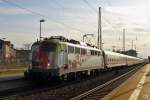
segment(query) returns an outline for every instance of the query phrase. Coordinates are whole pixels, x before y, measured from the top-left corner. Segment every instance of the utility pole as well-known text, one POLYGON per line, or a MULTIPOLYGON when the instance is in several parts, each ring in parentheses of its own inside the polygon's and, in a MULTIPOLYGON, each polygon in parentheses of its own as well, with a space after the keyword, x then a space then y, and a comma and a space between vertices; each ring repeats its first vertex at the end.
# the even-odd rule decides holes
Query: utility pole
POLYGON ((133 39, 132 42, 132 46, 131 44, 132 48, 131 48, 133 51, 133 39))
MULTIPOLYGON (((132 51, 134 48, 134 43, 135 45, 135 51, 136 49, 136 42, 135 44, 133 39, 131 45, 131 47, 132 51)), ((137 36, 136 35, 135 42, 137 40, 137 36)))
POLYGON ((42 19, 40 21, 40 29, 39 40, 41 41, 42 36, 41 35, 41 26, 42 22, 46 22, 44 21, 46 20, 42 19))
POLYGON ((84 34, 83 37, 83 42, 85 42, 85 39, 84 38, 88 36, 90 36, 94 37, 94 34, 84 34))
POLYGON ((125 53, 125 29, 123 29, 123 50, 125 53))
POLYGON ((101 20, 101 7, 99 7, 98 22, 98 45, 97 43, 98 49, 102 49, 102 33, 101 20))

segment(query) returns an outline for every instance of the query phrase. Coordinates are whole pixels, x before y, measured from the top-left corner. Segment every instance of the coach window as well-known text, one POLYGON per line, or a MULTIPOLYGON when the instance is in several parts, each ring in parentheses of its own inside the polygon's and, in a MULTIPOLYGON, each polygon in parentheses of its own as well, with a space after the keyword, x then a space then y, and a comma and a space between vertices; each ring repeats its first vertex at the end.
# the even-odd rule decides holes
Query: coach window
POLYGON ((102 55, 101 54, 98 50, 98 56, 102 55))
POLYGON ((97 55, 97 51, 94 51, 94 55, 97 55))
POLYGON ((75 54, 80 54, 80 48, 77 48, 76 46, 75 50, 75 54))
POLYGON ((93 51, 94 55, 96 55, 96 51, 93 51))
POLYGON ((93 55, 95 55, 95 51, 93 49, 92 53, 93 51, 93 55))
POLYGON ((85 56, 87 53, 87 49, 85 49, 85 56))
POLYGON ((92 51, 94 52, 94 55, 96 55, 96 51, 92 51))
POLYGON ((99 52, 95 51, 95 55, 98 55, 98 53, 99 52))
POLYGON ((91 49, 91 55, 93 55, 93 51, 91 49))
POLYGON ((68 53, 74 53, 74 47, 68 46, 68 53))
POLYGON ((110 62, 110 58, 108 58, 108 62, 110 62))
POLYGON ((93 50, 91 50, 91 55, 94 55, 95 54, 93 50))
POLYGON ((81 49, 81 54, 84 55, 86 54, 86 49, 81 49))

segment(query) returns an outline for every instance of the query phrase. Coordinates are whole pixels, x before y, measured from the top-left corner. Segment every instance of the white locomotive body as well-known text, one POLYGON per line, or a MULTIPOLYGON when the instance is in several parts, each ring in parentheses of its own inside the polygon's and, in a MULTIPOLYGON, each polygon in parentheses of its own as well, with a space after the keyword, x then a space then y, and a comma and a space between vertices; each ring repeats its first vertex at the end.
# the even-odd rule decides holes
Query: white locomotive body
POLYGON ((102 53, 101 51, 95 48, 94 48, 87 46, 80 46, 82 45, 68 43, 62 42, 61 45, 65 45, 66 48, 63 49, 66 49, 66 53, 63 52, 63 54, 61 56, 63 55, 64 57, 59 57, 63 59, 60 60, 64 63, 61 65, 59 65, 60 69, 60 75, 72 72, 83 71, 87 70, 87 71, 91 69, 103 69, 103 65, 102 60, 103 60, 102 53), (66 62, 64 60, 63 62, 65 56, 66 62))

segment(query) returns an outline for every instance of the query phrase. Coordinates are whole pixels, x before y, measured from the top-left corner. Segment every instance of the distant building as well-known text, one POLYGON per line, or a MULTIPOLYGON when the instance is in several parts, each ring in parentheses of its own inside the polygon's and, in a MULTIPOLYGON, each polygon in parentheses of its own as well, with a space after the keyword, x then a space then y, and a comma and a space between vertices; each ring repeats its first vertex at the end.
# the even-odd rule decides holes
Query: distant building
POLYGON ((137 57, 137 51, 132 49, 125 51, 125 54, 131 56, 137 57))
POLYGON ((10 41, 5 41, 0 39, 0 64, 8 64, 12 63, 23 64, 28 64, 29 62, 30 50, 18 50, 14 49, 13 43, 12 45, 10 41))
POLYGON ((0 39, 0 62, 1 64, 4 58, 3 55, 3 47, 4 41, 0 39))
POLYGON ((131 56, 137 57, 137 51, 132 49, 129 50, 125 51, 116 50, 118 51, 115 52, 119 53, 131 56))
POLYGON ((150 64, 150 56, 148 56, 148 60, 150 64))
POLYGON ((19 64, 29 64, 29 61, 30 53, 32 51, 28 50, 16 50, 16 63, 19 64))
POLYGON ((16 53, 15 55, 15 49, 13 47, 13 43, 12 45, 10 41, 5 41, 0 39, 0 63, 4 63, 2 64, 9 63, 14 63, 15 61, 16 55, 15 57, 16 53))

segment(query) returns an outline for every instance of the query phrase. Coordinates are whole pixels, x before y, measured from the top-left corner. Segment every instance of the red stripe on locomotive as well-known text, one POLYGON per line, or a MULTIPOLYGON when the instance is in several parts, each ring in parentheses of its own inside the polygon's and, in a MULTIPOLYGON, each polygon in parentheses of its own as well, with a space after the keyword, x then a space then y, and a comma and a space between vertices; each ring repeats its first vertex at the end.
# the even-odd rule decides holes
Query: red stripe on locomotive
POLYGON ((42 51, 39 52, 40 56, 39 54, 40 60, 40 65, 44 68, 42 69, 46 69, 48 64, 48 52, 42 51))

